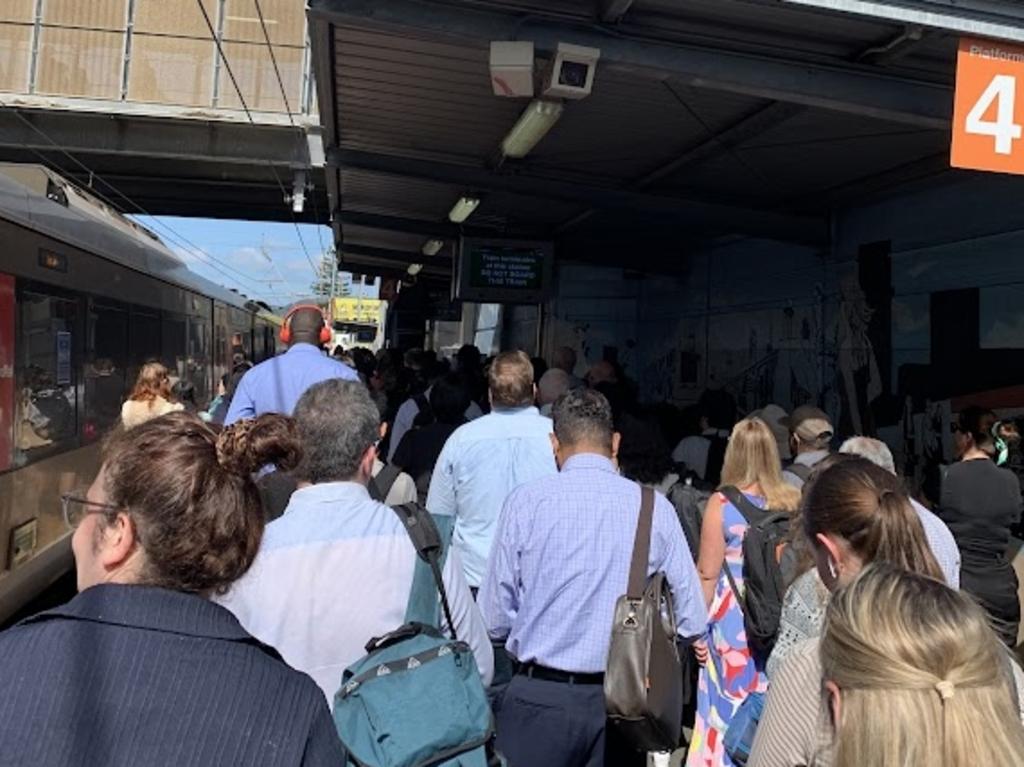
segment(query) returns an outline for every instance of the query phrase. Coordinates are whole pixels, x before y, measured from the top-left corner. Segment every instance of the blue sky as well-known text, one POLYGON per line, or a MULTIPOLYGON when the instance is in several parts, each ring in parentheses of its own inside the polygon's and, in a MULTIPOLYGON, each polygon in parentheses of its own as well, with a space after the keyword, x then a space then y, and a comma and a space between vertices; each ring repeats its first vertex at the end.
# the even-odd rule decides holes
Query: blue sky
POLYGON ((153 231, 194 271, 210 280, 276 306, 286 305, 310 296, 314 273, 310 261, 319 266, 323 252, 332 246, 332 234, 329 227, 305 224, 294 225, 290 223, 261 222, 170 217, 140 216, 132 217, 153 231))

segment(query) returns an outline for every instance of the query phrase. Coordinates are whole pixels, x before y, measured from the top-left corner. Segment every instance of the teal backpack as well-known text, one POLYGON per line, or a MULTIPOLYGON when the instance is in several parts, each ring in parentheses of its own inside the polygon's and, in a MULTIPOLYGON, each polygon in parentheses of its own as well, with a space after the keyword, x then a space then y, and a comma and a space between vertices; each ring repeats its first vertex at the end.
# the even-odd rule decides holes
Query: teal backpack
POLYGON ((371 639, 366 648, 368 654, 345 670, 334 703, 334 723, 347 754, 346 765, 358 767, 492 767, 503 762, 490 754, 495 732, 492 715, 471 647, 457 638, 441 573, 451 538, 453 517, 431 515, 416 503, 394 508, 404 523, 418 553, 404 625, 382 637, 371 639), (450 640, 441 633, 438 593, 451 634, 450 640))

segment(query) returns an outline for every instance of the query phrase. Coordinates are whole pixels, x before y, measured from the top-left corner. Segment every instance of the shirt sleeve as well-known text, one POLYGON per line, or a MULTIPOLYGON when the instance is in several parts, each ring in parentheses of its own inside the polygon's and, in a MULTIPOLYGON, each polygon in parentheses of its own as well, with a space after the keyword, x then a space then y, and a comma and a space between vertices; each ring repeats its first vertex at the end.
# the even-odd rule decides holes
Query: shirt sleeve
POLYGON ((453 455, 457 448, 457 443, 453 436, 446 443, 441 452, 431 478, 427 501, 427 509, 434 514, 455 516, 457 509, 456 504, 455 481, 453 455))
POLYGON ((255 404, 249 388, 250 377, 247 372, 239 381, 224 420, 224 425, 228 426, 239 420, 256 417, 255 404))
POLYGON ((500 514, 489 564, 477 598, 489 636, 495 641, 503 641, 508 638, 514 621, 519 609, 517 587, 519 581, 518 556, 519 541, 513 523, 516 512, 515 507, 518 494, 514 492, 506 501, 500 514))
POLYGON ((457 550, 450 546, 442 575, 458 639, 468 644, 473 651, 481 678, 485 687, 489 686, 493 678, 494 666, 493 649, 489 640, 482 616, 465 578, 462 563, 457 550))
POLYGON ((704 635, 707 629, 708 615, 698 574, 689 549, 685 542, 685 536, 673 506, 661 493, 656 494, 653 525, 658 537, 660 556, 652 557, 652 570, 664 572, 671 587, 678 633, 680 637, 688 639, 704 635))
POLYGON ((821 669, 817 659, 818 641, 813 640, 798 647, 780 666, 768 689, 765 708, 756 732, 748 767, 804 767, 816 763, 815 755, 818 742, 822 711, 821 681, 821 669))
POLYGON ((413 427, 418 410, 415 401, 410 399, 405 401, 399 408, 391 428, 388 456, 388 463, 393 462, 394 457, 398 447, 406 433, 413 427))

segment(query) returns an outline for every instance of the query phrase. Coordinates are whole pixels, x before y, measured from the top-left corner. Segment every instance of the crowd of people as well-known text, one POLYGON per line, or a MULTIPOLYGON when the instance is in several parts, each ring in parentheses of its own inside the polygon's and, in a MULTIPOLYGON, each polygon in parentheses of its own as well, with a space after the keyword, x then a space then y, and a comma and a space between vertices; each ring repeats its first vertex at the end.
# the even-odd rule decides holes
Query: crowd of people
POLYGON ((200 414, 174 400, 167 369, 145 365, 89 488, 62 496, 65 521, 71 529, 79 596, 0 634, 0 764, 194 765, 507 764, 513 767, 629 767, 668 757, 638 746, 634 729, 609 722, 607 704, 613 622, 632 567, 665 578, 671 599, 656 609, 678 649, 685 742, 663 742, 658 751, 684 748, 687 767, 759 766, 1024 765, 1024 677, 1013 654, 1021 613, 1007 548, 1022 511, 1019 479, 1005 467, 1016 434, 987 410, 965 409, 957 421, 958 462, 944 470, 940 497, 928 506, 911 496, 884 442, 855 434, 840 445, 828 414, 808 404, 787 413, 775 404, 740 418, 728 393, 709 392, 686 413, 663 403, 643 406, 621 368, 604 360, 581 372, 572 349, 558 349, 547 362, 511 350, 487 359, 468 346, 448 362, 425 350, 324 354, 329 335, 319 309, 302 306, 287 317, 282 336, 289 350, 254 367, 237 358, 213 402, 200 414), (439 681, 417 688, 412 674, 446 655, 471 667, 461 710, 493 722, 478 739, 460 736, 461 720, 425 733, 412 712, 448 711, 453 699, 439 681), (385 705, 352 710, 352 695, 386 676, 385 705), (476 711, 472 686, 487 689, 487 712, 476 711), (396 648, 417 642, 418 652, 395 660, 396 648), (362 755, 367 742, 382 757, 374 763, 362 755), (444 736, 464 749, 437 750, 444 736))

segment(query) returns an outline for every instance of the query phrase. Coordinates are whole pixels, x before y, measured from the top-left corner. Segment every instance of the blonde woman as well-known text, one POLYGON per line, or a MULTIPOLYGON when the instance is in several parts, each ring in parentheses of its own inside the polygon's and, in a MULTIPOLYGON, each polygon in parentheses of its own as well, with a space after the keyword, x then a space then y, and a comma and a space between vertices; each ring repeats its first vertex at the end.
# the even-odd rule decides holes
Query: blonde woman
MULTIPOLYGON (((724 734, 738 708, 751 693, 765 691, 767 683, 763 670, 756 664, 746 641, 742 611, 723 569, 728 566, 738 589, 743 589, 743 562, 742 547, 747 528, 744 516, 723 494, 717 493, 709 499, 702 524, 698 569, 710 617, 707 636, 694 645, 702 667, 699 678, 696 721, 687 759, 687 767, 717 767, 733 764, 723 747, 724 734)), ((783 481, 777 443, 768 425, 757 417, 738 422, 731 433, 722 468, 722 487, 735 487, 755 505, 775 511, 794 511, 799 504, 800 492, 783 481)))
POLYGON ((891 765, 940 765, 944 767, 1017 767, 1024 763, 1024 728, 1019 720, 1009 656, 977 602, 934 579, 878 563, 865 570, 852 584, 838 591, 828 606, 820 649, 824 684, 828 694, 835 736, 835 767, 887 767, 891 765))
POLYGON ((183 404, 171 402, 171 384, 168 369, 158 362, 150 362, 145 364, 140 372, 132 392, 128 399, 122 406, 121 417, 124 428, 128 429, 139 425, 149 420, 169 413, 184 410, 183 404))

